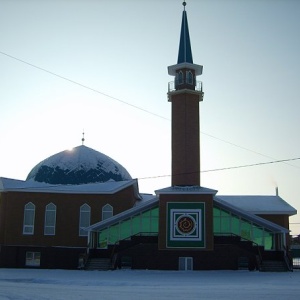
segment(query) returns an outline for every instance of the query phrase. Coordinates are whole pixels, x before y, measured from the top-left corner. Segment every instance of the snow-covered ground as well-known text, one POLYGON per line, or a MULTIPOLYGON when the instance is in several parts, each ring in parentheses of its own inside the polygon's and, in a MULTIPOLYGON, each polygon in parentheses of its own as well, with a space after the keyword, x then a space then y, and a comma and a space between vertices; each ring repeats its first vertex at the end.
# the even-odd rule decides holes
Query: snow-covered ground
POLYGON ((106 300, 115 299, 149 299, 153 300, 168 299, 240 299, 245 300, 252 299, 299 299, 300 291, 300 271, 281 273, 267 273, 243 271, 192 271, 194 272, 131 270, 101 271, 38 270, 34 269, 0 269, 0 299, 49 299, 53 300, 58 299, 102 299, 106 300))

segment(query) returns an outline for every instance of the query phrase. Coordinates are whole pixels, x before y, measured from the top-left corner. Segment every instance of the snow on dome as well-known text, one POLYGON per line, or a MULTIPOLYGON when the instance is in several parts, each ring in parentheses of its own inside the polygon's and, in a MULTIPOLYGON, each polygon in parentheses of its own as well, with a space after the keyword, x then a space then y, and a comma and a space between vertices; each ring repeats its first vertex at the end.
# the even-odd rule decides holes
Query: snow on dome
POLYGON ((101 182, 106 182, 110 180, 118 181, 131 180, 132 178, 125 168, 111 158, 91 148, 81 145, 70 150, 66 150, 53 155, 36 165, 29 173, 26 180, 32 179, 38 182, 43 182, 53 184, 81 184, 101 182))

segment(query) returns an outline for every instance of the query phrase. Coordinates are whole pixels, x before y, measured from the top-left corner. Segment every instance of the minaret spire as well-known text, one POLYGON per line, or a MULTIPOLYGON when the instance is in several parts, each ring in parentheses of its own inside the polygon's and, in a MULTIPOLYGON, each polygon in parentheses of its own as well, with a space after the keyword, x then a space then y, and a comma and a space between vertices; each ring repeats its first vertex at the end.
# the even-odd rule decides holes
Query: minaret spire
POLYGON ((180 40, 178 56, 177 64, 184 63, 189 63, 193 64, 192 52, 191 47, 189 32, 186 9, 185 11, 186 2, 183 2, 184 10, 182 16, 181 32, 180 36, 180 40))

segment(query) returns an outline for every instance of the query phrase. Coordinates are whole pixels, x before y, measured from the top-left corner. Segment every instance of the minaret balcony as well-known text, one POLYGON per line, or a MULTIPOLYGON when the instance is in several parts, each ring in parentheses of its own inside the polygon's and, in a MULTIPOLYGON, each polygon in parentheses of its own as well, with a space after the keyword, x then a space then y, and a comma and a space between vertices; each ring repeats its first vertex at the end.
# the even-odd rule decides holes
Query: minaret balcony
POLYGON ((203 83, 200 81, 196 81, 195 83, 195 87, 194 85, 186 84, 180 84, 176 81, 172 81, 168 83, 168 101, 171 101, 171 96, 177 94, 183 93, 187 93, 199 95, 199 101, 203 101, 204 92, 203 91, 203 83))

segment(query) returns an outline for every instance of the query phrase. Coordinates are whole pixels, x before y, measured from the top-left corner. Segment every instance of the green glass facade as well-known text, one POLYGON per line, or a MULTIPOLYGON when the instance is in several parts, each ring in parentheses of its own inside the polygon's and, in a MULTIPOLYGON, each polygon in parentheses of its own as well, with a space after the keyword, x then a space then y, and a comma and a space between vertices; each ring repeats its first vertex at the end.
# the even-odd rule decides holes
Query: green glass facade
MULTIPOLYGON (((275 234, 265 228, 246 220, 235 214, 215 206, 213 210, 213 218, 214 234, 219 235, 228 235, 233 234, 254 242, 260 246, 264 246, 266 250, 270 250, 274 248, 274 244, 275 234)), ((126 239, 133 235, 144 233, 158 234, 159 220, 159 208, 157 207, 139 213, 106 228, 98 232, 98 248, 105 248, 109 245, 112 245, 121 240, 126 239)))
POLYGON ((264 246, 265 250, 270 250, 274 248, 274 244, 275 234, 265 228, 264 228, 246 220, 237 215, 214 206, 213 213, 214 234, 224 235, 227 234, 233 234, 241 237, 247 240, 249 240, 261 246, 264 246))
POLYGON ((142 212, 138 213, 138 214, 131 217, 106 228, 98 233, 98 248, 105 248, 109 245, 112 245, 121 240, 126 239, 133 235, 141 233, 158 233, 159 215, 159 211, 158 207, 142 212))

